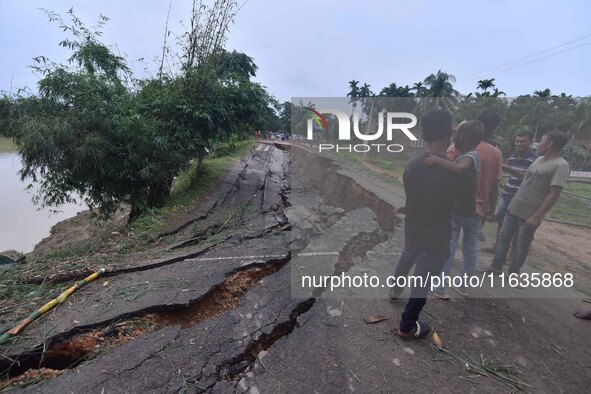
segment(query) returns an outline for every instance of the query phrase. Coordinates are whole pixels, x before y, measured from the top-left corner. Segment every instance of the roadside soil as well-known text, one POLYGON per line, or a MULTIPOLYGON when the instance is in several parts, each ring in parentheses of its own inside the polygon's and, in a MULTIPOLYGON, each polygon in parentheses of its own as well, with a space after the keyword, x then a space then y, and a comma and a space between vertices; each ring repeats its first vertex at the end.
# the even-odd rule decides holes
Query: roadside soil
MULTIPOLYGON (((1 388, 25 392, 267 393, 420 392, 586 392, 591 382, 591 339, 587 334, 591 323, 571 316, 577 309, 591 309, 591 303, 581 302, 590 295, 591 246, 585 230, 545 222, 536 235, 525 272, 573 273, 576 288, 542 298, 516 295, 502 298, 485 298, 476 292, 466 298, 457 295, 449 300, 429 299, 422 315, 441 338, 443 350, 435 348, 431 337, 407 343, 392 335, 405 305, 406 290, 399 300, 390 301, 387 288, 306 289, 299 286, 301 275, 391 275, 405 244, 401 221, 392 211, 405 203, 401 187, 385 183, 378 174, 287 144, 261 143, 230 170, 222 183, 142 244, 141 250, 126 254, 121 239, 134 237, 115 222, 102 228, 100 248, 85 247, 86 254, 56 261, 16 266, 2 275, 3 282, 10 273, 20 286, 28 278, 33 295, 20 305, 22 318, 47 301, 41 288, 50 288, 55 294, 98 268, 106 268, 106 275, 80 289, 64 303, 0 346, 1 388)), ((95 226, 77 217, 69 225, 58 228, 45 244, 49 251, 71 241, 73 232, 93 241, 95 226)), ((14 309, 0 308, 0 325, 6 327, 17 318, 14 309)), ((494 225, 486 224, 486 247, 494 238, 494 225)), ((480 252, 479 269, 487 266, 493 256, 480 252)), ((456 267, 461 265, 461 252, 457 252, 456 267)))

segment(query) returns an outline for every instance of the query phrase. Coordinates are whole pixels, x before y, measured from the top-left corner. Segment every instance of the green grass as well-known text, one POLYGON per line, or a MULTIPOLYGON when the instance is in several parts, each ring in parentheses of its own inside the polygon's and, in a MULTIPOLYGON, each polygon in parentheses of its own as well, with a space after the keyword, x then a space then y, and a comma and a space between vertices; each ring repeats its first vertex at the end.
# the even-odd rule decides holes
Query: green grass
POLYGON ((377 167, 394 173, 399 176, 402 176, 404 172, 404 169, 408 160, 407 158, 397 157, 386 157, 382 156, 370 159, 369 162, 373 165, 377 167))
MULTIPOLYGON (((40 257, 39 262, 43 261, 64 260, 73 257, 83 256, 87 255, 93 251, 96 247, 99 241, 91 239, 82 241, 71 246, 51 252, 47 253, 40 257)), ((73 266, 70 268, 74 268, 73 266)))
MULTIPOLYGON (((385 157, 383 155, 380 157, 371 157, 367 159, 367 163, 390 172, 393 174, 388 174, 376 173, 377 177, 386 183, 393 184, 400 187, 403 186, 401 180, 406 163, 408 159, 404 157, 392 157, 394 156, 385 157)), ((369 169, 362 161, 362 153, 344 152, 339 152, 336 156, 350 163, 354 166, 364 171, 375 172, 375 170, 369 169)))
MULTIPOLYGON (((566 188, 564 189, 570 192, 584 196, 588 198, 591 198, 591 183, 587 184, 588 183, 582 183, 570 182, 566 188)), ((591 181, 591 178, 587 180, 591 181)))
POLYGON ((586 225, 591 225, 591 197, 591 184, 575 183, 571 181, 564 189, 558 201, 548 214, 548 218, 561 221, 586 225), (571 195, 566 193, 572 193, 578 196, 571 195))
POLYGON ((4 328, 8 329, 15 323, 27 316, 34 310, 38 308, 64 290, 67 284, 56 284, 44 282, 39 285, 22 283, 19 277, 15 275, 10 271, 5 271, 0 274, 0 302, 2 306, 0 309, 0 332, 4 332, 4 328))
POLYGON ((209 188, 219 182, 236 160, 244 156, 247 151, 252 148, 254 144, 254 140, 248 140, 235 143, 236 147, 233 152, 223 157, 207 158, 204 160, 202 168, 199 169, 194 165, 179 175, 176 179, 173 192, 163 207, 149 210, 144 213, 131 225, 129 230, 141 237, 150 236, 160 231, 164 225, 174 218, 181 215, 193 206, 194 202, 202 197, 209 188))
POLYGON ((360 153, 342 152, 338 152, 337 157, 341 158, 361 168, 364 168, 362 161, 359 158, 360 153))
POLYGON ((8 138, 0 137, 0 153, 7 152, 15 152, 17 149, 17 147, 13 140, 8 138))

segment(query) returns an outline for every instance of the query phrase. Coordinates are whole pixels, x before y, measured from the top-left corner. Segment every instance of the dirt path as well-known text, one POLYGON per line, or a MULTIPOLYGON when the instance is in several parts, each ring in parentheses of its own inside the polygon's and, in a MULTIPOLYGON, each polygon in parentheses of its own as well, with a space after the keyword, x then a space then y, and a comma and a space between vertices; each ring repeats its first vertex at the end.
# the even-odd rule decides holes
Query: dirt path
POLYGON ((589 240, 591 233, 591 229, 580 227, 545 221, 541 226, 536 233, 536 242, 546 245, 552 249, 565 255, 572 259, 584 262, 591 262, 591 243, 589 240))
MULTIPOLYGON (((389 333, 396 325, 406 300, 389 301, 387 288, 304 288, 299 285, 302 275, 390 275, 404 246, 403 232, 392 208, 404 204, 403 192, 368 175, 295 147, 262 144, 235 166, 217 191, 184 220, 174 222, 155 246, 159 258, 147 258, 149 251, 110 268, 107 277, 85 288, 1 349, 0 365, 16 386, 18 379, 37 383, 19 390, 39 392, 273 393, 414 392, 586 392, 591 374, 591 340, 586 334, 590 323, 571 317, 584 295, 574 290, 552 298, 454 298, 448 301, 429 300, 424 314, 443 341, 445 352, 436 352, 427 340, 403 343, 389 333), (363 319, 380 315, 388 320, 368 325, 363 319), (500 379, 510 374, 521 382, 510 384, 500 379)), ((560 250, 546 252, 561 240, 551 234, 561 231, 564 243, 583 242, 579 233, 553 226, 540 232, 530 269, 537 264, 550 267, 550 259, 569 267, 578 275, 588 275, 589 263, 585 248, 565 257, 560 250)), ((480 266, 487 264, 491 255, 480 254, 480 266)))

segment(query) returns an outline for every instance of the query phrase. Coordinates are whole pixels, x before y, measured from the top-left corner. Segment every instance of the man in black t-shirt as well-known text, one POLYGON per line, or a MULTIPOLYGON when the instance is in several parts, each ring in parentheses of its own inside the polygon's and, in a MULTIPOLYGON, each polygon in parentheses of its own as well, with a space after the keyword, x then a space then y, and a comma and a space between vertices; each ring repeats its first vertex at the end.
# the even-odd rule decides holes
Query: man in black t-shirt
MULTIPOLYGON (((445 158, 452 131, 452 116, 448 111, 436 110, 428 113, 422 117, 421 122, 424 143, 423 152, 408 162, 403 177, 406 196, 406 207, 400 211, 406 214, 405 225, 405 247, 395 272, 395 276, 407 276, 411 268, 415 265, 414 275, 423 278, 423 286, 412 287, 409 300, 402 314, 399 328, 395 333, 403 339, 412 339, 426 336, 430 330, 427 324, 419 320, 419 315, 426 302, 426 298, 429 287, 429 278, 440 274, 443 267, 449 256, 450 248, 452 206, 454 201, 465 201, 474 191, 461 186, 461 174, 455 174, 438 166, 427 167, 423 161, 428 154, 445 158)), ((398 295, 394 289, 394 299, 398 295)))

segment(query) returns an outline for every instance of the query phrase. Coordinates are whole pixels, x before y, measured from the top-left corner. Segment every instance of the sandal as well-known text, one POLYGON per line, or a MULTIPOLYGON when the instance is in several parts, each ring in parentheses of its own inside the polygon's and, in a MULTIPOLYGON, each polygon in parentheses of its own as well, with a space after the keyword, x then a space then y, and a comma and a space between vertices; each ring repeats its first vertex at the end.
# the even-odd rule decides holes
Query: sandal
POLYGON ((429 324, 425 320, 416 321, 416 326, 409 332, 404 332, 399 329, 396 330, 395 334, 403 340, 408 341, 419 339, 426 337, 431 331, 429 324))

